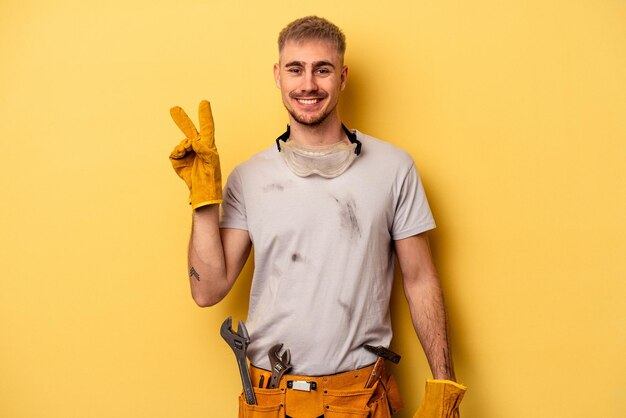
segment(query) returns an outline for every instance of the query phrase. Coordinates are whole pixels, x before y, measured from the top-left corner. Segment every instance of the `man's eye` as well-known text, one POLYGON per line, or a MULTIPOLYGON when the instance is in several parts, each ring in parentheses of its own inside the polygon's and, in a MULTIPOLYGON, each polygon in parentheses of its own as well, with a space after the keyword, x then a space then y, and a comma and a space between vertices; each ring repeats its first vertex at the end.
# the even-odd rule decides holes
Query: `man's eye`
POLYGON ((301 70, 298 68, 289 68, 287 71, 291 73, 296 74, 300 73, 301 70))
POLYGON ((325 75, 330 73, 330 70, 326 68, 321 68, 317 70, 318 74, 322 74, 325 75))

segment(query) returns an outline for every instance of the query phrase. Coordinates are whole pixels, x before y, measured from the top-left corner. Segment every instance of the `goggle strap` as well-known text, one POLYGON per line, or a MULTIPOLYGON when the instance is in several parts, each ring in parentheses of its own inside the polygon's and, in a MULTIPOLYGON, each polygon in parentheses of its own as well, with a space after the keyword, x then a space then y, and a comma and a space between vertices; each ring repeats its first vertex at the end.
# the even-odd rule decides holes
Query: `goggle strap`
MULTIPOLYGON (((348 138, 351 143, 356 144, 355 151, 356 156, 360 155, 362 143, 357 139, 356 133, 351 131, 342 123, 342 127, 348 138)), ((286 131, 277 138, 276 141, 277 148, 280 153, 281 150, 280 141, 286 142, 290 136, 290 126, 288 123, 287 126, 286 131)))

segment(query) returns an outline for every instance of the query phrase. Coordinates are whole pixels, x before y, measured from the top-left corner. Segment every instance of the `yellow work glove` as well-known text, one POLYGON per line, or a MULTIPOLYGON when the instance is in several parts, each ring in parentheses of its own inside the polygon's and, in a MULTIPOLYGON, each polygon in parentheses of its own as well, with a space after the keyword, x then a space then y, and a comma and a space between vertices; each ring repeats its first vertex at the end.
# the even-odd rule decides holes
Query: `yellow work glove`
POLYGON ((449 380, 439 380, 427 379, 426 384, 426 388, 424 398, 419 408, 413 418, 460 418, 459 406, 466 390, 465 386, 449 380))
POLYGON ((193 209, 210 204, 218 204, 222 202, 222 193, 221 174, 219 158, 214 139, 214 124, 209 101, 202 100, 199 107, 200 134, 191 120, 182 108, 177 106, 170 109, 171 117, 187 138, 174 148, 169 158, 175 171, 186 183, 190 191, 189 202, 193 209))

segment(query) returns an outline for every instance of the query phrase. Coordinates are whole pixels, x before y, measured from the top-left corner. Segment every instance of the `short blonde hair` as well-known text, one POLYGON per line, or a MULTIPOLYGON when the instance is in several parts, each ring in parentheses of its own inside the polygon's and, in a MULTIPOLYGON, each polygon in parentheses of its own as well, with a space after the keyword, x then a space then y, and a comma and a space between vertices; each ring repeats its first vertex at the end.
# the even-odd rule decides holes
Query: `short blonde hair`
POLYGON ((335 25, 326 19, 315 16, 307 16, 296 20, 288 24, 280 33, 278 39, 278 48, 280 53, 288 41, 292 41, 299 42, 307 40, 320 40, 327 41, 334 45, 341 59, 343 60, 346 47, 346 43, 345 36, 341 30, 335 25))

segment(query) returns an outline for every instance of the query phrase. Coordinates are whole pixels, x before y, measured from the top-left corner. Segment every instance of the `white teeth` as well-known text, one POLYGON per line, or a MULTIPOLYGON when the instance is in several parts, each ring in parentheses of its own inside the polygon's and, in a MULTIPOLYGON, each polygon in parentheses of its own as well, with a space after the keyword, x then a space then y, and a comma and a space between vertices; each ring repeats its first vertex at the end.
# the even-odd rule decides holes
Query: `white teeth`
POLYGON ((309 105, 317 103, 320 100, 318 99, 298 99, 298 102, 307 105, 309 105))

